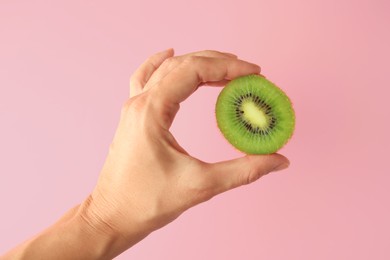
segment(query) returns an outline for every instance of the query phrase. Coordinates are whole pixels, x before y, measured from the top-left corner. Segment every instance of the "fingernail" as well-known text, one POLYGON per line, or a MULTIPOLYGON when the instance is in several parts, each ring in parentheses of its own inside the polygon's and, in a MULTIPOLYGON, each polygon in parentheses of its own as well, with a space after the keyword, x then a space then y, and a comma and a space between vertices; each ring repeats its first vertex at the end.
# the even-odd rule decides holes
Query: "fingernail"
POLYGON ((289 167, 289 163, 283 162, 285 163, 280 164, 273 169, 272 172, 279 171, 285 169, 289 167))

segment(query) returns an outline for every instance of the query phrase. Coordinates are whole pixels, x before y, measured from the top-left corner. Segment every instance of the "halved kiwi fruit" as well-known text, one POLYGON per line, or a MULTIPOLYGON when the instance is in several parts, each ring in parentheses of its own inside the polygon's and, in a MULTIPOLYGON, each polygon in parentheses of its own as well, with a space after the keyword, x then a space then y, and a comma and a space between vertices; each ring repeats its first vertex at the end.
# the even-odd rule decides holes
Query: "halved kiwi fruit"
POLYGON ((284 92, 271 82, 262 76, 258 75, 249 75, 237 78, 229 82, 223 89, 218 97, 216 105, 216 113, 217 123, 222 133, 229 142, 240 151, 249 154, 267 154, 274 153, 285 145, 291 137, 293 133, 295 125, 295 114, 290 100, 284 92))

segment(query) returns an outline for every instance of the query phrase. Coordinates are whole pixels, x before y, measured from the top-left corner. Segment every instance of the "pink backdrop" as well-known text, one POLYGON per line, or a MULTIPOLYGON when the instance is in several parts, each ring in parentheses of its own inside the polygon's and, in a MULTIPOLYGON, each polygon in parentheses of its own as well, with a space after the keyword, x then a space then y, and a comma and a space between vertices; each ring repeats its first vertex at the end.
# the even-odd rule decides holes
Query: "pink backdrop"
MULTIPOLYGON (((155 52, 173 46, 178 54, 205 49, 214 49, 236 53, 242 58, 260 64, 265 75, 284 89, 293 101, 297 115, 297 127, 293 140, 280 152, 291 159, 291 167, 285 171, 266 176, 256 183, 222 195, 185 213, 176 221, 145 239, 117 259, 269 259, 314 259, 318 260, 339 259, 390 259, 390 176, 388 166, 390 125, 389 120, 390 2, 386 0, 371 0, 223 1, 198 0, 138 1, 31 1, 1 0, 0 5, 0 206, 0 253, 29 237, 51 224, 69 208, 83 200, 94 186, 118 121, 120 109, 128 94, 128 77, 146 57, 155 52)), ((217 161, 242 156, 223 139, 215 124, 214 107, 219 88, 203 88, 183 104, 172 130, 185 148, 192 154, 206 161, 217 161)))

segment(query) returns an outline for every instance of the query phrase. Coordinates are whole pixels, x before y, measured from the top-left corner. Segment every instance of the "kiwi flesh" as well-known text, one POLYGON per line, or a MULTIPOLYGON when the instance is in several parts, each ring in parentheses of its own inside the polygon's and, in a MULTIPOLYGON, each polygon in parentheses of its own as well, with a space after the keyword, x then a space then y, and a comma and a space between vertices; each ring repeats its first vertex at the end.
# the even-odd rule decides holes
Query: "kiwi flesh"
POLYGON ((295 114, 290 100, 284 92, 274 84, 261 75, 247 75, 235 79, 229 82, 219 94, 216 105, 216 117, 218 126, 224 136, 234 147, 243 152, 249 154, 268 154, 276 152, 286 144, 291 137, 293 133, 295 125, 295 114))

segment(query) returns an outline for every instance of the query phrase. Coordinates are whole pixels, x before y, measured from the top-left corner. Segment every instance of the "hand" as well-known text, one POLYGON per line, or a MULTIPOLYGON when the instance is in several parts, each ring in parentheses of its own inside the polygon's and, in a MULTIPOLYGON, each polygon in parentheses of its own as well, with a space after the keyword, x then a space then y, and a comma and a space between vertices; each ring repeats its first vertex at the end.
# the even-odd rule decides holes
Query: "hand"
POLYGON ((205 163, 189 155, 177 142, 169 130, 179 108, 179 104, 191 95, 198 87, 206 84, 219 86, 236 77, 249 74, 260 73, 260 67, 238 59, 235 55, 213 51, 204 51, 173 57, 173 50, 170 49, 150 57, 132 76, 130 82, 130 97, 124 105, 121 114, 120 121, 96 187, 90 197, 82 206, 83 217, 93 227, 103 232, 120 234, 122 252, 151 232, 171 222, 186 210, 221 193, 239 186, 251 183, 269 172, 286 168, 290 162, 280 154, 262 155, 249 155, 229 161, 214 163, 205 163))
POLYGON ((206 51, 173 57, 173 49, 151 56, 135 73, 131 79, 130 86, 131 96, 123 106, 120 121, 96 187, 88 198, 81 204, 68 211, 61 219, 47 229, 8 252, 2 259, 111 259, 141 240, 153 231, 171 222, 186 210, 223 192, 254 181, 270 172, 286 168, 290 162, 281 155, 276 154, 256 156, 252 155, 233 160, 210 164, 192 157, 178 144, 169 130, 181 102, 191 95, 198 87, 204 84, 222 86, 229 80, 239 76, 260 72, 260 68, 256 65, 237 59, 235 55, 213 51, 206 51))

